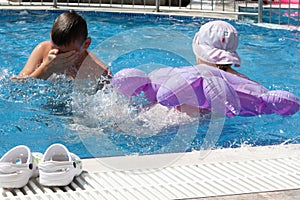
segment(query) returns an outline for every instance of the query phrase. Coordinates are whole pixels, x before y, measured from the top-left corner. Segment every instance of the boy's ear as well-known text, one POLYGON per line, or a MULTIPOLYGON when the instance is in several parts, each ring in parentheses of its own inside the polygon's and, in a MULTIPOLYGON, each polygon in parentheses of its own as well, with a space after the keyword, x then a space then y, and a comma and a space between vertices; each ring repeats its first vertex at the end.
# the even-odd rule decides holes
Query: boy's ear
POLYGON ((86 39, 84 43, 84 48, 87 49, 88 49, 89 45, 90 47, 91 42, 91 38, 90 37, 86 38, 86 39))

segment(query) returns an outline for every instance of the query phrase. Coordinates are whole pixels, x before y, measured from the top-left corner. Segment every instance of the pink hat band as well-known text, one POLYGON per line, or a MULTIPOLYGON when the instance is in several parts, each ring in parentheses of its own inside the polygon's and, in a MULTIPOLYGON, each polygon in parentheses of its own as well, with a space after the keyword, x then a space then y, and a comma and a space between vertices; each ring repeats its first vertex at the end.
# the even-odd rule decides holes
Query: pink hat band
POLYGON ((233 64, 236 66, 240 66, 240 58, 237 53, 236 50, 238 46, 238 34, 236 30, 233 26, 226 22, 222 21, 213 21, 205 24, 201 27, 199 31, 195 36, 193 42, 193 50, 195 55, 203 61, 214 64, 233 64))

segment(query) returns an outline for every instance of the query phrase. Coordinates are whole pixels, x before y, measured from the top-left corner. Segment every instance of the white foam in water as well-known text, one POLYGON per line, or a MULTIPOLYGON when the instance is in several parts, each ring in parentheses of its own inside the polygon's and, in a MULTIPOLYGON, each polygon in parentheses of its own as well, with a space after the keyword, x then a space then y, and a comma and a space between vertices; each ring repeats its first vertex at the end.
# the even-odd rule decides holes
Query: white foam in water
POLYGON ((187 124, 191 124, 194 122, 198 122, 198 118, 193 118, 184 113, 180 112, 175 109, 170 109, 164 106, 158 104, 150 107, 143 107, 141 104, 133 103, 125 97, 119 94, 115 91, 111 89, 108 90, 99 90, 95 95, 85 95, 78 93, 73 95, 73 113, 77 116, 76 123, 83 125, 92 129, 95 128, 99 128, 103 129, 112 127, 126 133, 138 136, 150 136, 159 133, 164 128, 170 126, 187 124))
POLYGON ((195 118, 192 118, 184 113, 182 113, 173 108, 174 109, 170 109, 166 107, 159 104, 157 104, 148 109, 144 109, 140 112, 132 119, 131 124, 125 123, 127 124, 119 124, 119 127, 121 127, 123 131, 142 136, 150 136, 150 135, 159 133, 162 129, 168 126, 182 125, 185 124, 196 122, 195 118))

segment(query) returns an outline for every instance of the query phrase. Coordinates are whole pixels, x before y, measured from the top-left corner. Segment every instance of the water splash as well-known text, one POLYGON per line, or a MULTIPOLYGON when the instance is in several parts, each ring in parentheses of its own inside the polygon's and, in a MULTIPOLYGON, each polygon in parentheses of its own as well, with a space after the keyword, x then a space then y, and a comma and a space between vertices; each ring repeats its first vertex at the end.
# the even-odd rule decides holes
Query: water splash
POLYGON ((143 97, 135 97, 135 99, 128 99, 122 95, 117 93, 111 86, 106 86, 105 90, 99 90, 95 95, 86 95, 82 93, 73 93, 73 99, 72 103, 73 113, 76 117, 76 123, 92 128, 99 128, 111 130, 113 128, 121 132, 141 137, 148 137, 159 133, 163 129, 167 127, 198 122, 198 119, 192 118, 184 113, 179 112, 175 109, 168 109, 168 108, 157 104, 149 107, 144 105, 143 97))

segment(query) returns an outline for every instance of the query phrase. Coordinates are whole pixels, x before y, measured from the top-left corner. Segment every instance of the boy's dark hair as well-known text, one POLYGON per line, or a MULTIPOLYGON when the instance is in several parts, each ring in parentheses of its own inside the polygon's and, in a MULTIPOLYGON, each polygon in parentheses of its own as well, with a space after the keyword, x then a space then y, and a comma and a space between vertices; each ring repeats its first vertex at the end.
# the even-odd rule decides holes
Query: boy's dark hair
POLYGON ((53 43, 58 46, 63 46, 68 45, 73 42, 77 40, 82 41, 82 42, 86 39, 88 34, 87 25, 86 21, 79 15, 74 11, 72 10, 67 12, 63 13, 56 18, 52 27, 51 34, 51 38, 53 43))

